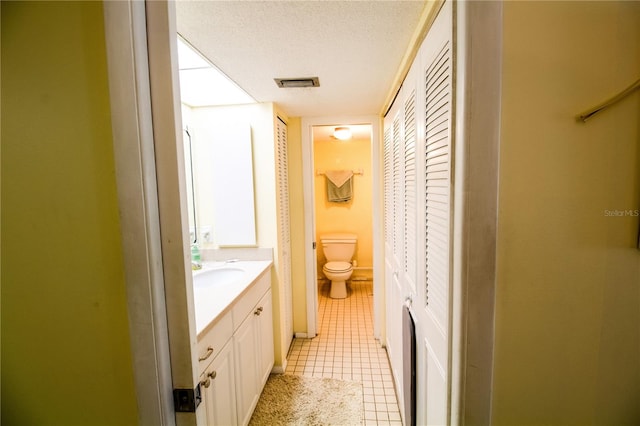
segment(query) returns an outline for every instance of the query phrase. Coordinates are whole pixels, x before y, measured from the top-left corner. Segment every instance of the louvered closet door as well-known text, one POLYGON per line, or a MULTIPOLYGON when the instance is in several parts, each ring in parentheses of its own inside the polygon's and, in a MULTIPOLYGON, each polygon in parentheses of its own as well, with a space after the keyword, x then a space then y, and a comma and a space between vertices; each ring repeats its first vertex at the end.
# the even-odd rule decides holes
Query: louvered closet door
POLYGON ((427 407, 418 414, 418 424, 448 424, 450 419, 449 408, 450 367, 449 363, 450 339, 451 273, 450 267, 451 251, 451 227, 452 205, 451 183, 452 169, 453 72, 452 35, 452 4, 448 0, 441 9, 420 50, 421 66, 420 86, 422 106, 421 111, 424 120, 419 131, 423 132, 424 139, 420 148, 420 197, 421 204, 418 208, 422 246, 418 252, 421 257, 418 267, 419 273, 418 299, 413 304, 418 321, 418 406, 427 407))
MULTIPOLYGON (((386 306, 386 330, 387 350, 392 368, 392 372, 398 389, 401 389, 402 359, 402 343, 401 338, 402 326, 401 319, 402 297, 401 283, 403 263, 404 242, 403 238, 404 228, 403 161, 402 107, 395 103, 385 118, 384 161, 385 186, 384 190, 385 218, 385 284, 386 306)), ((398 393, 398 397, 402 402, 402 394, 398 393)))
POLYGON ((417 121, 416 112, 418 67, 412 66, 393 104, 385 118, 384 161, 385 191, 385 254, 387 271, 385 286, 387 291, 386 308, 387 350, 389 354, 400 405, 404 402, 403 387, 403 344, 402 311, 406 298, 416 299, 417 265, 417 166, 417 121))
POLYGON ((277 148, 278 204, 279 249, 280 255, 279 264, 279 278, 283 286, 283 296, 281 296, 281 315, 283 315, 282 325, 283 327, 283 354, 286 354, 293 338, 292 292, 291 267, 290 228, 289 203, 288 168, 287 141, 287 125, 278 116, 277 123, 277 148))

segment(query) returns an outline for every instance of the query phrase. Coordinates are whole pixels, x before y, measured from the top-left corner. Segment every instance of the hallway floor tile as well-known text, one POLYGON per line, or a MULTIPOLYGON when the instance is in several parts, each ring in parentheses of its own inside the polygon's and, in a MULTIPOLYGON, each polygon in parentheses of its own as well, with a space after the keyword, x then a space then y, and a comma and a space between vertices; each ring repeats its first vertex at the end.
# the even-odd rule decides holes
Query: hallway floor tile
POLYGON ((312 339, 295 338, 288 354, 288 363, 285 373, 311 377, 326 377, 335 379, 360 382, 363 386, 364 414, 363 425, 402 425, 387 355, 385 350, 373 336, 373 298, 371 281, 354 281, 348 286, 350 295, 345 299, 332 299, 328 297, 330 282, 322 283, 319 298, 319 329, 318 336, 312 339))

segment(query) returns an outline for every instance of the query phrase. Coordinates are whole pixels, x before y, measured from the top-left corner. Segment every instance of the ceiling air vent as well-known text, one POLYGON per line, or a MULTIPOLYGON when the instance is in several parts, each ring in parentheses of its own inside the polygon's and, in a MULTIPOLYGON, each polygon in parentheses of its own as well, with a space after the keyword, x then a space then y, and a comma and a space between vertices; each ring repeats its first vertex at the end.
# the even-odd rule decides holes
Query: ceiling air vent
POLYGON ((318 77, 305 77, 301 78, 273 78, 279 88, 288 88, 311 87, 318 87, 320 86, 318 77))

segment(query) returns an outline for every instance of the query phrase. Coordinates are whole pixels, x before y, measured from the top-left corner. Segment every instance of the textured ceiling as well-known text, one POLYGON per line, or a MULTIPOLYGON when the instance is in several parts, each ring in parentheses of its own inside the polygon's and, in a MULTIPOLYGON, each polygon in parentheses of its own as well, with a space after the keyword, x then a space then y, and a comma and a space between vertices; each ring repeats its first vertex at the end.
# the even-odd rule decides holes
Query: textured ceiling
POLYGON ((192 1, 182 0, 176 2, 178 32, 224 73, 259 102, 276 102, 289 116, 366 115, 379 113, 424 7, 425 1, 192 1), (283 89, 277 87, 273 78, 314 77, 320 77, 320 87, 283 89))

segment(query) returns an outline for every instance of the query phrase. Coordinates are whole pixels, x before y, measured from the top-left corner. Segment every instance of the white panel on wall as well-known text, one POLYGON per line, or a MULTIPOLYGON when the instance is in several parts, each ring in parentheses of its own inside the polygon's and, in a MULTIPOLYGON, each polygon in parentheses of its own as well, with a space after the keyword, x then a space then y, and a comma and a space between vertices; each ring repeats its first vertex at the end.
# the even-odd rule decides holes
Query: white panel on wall
MULTIPOLYGON (((213 185, 211 195, 215 201, 213 211, 215 227, 213 232, 214 236, 214 243, 220 246, 256 246, 255 213, 251 135, 251 127, 244 123, 229 123, 224 126, 218 126, 210 131, 211 141, 213 148, 210 160, 213 176, 213 185)), ((201 198, 208 194, 200 194, 201 198)))

